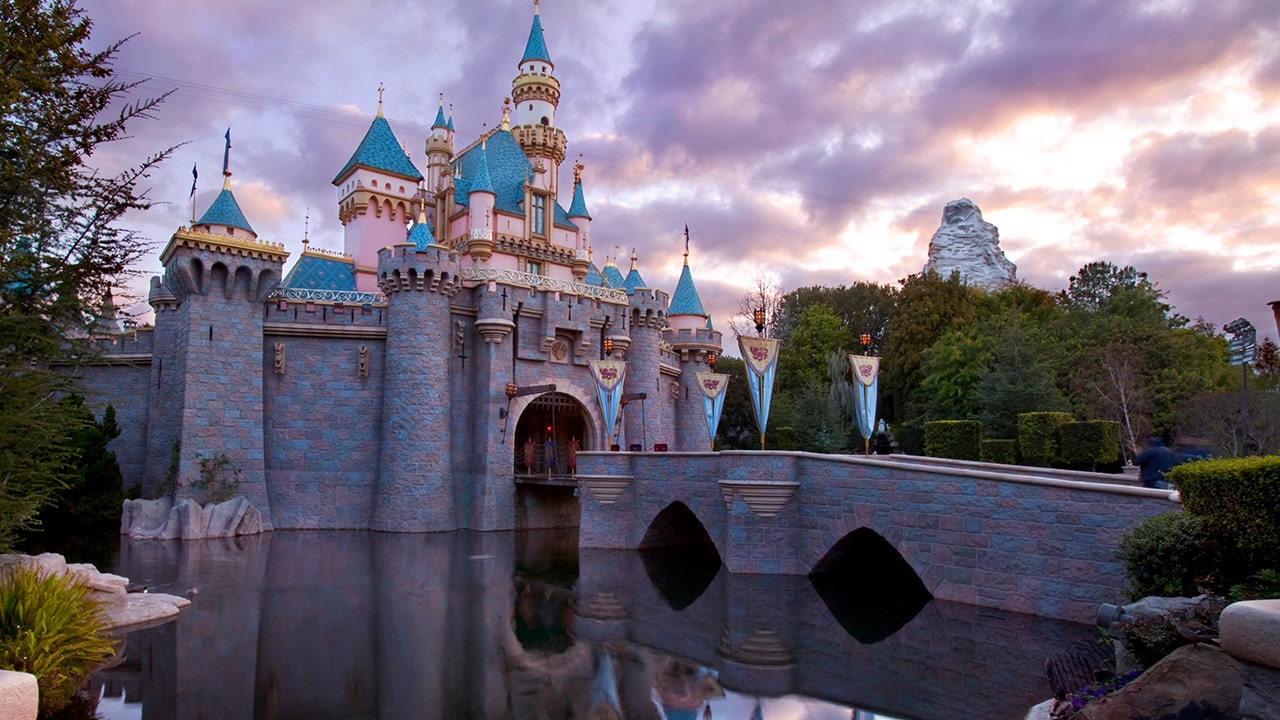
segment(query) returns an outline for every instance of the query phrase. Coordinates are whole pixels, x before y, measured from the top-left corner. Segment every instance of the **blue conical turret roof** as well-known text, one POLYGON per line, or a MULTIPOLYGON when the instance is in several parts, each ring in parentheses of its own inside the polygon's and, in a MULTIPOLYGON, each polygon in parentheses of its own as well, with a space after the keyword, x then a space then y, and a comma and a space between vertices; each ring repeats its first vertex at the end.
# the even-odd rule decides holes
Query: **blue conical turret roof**
POLYGON ((220 225, 238 228, 254 233, 228 186, 224 187, 197 223, 203 225, 220 225))
POLYGON ((706 316, 691 275, 686 259, 685 263, 674 294, 671 300, 668 313, 672 316, 679 315, 693 315, 706 316))
POLYGON ((580 179, 575 181, 572 202, 567 214, 569 218, 578 217, 591 219, 586 207, 582 189, 582 184, 580 179))
POLYGON ((625 288, 626 282, 620 271, 615 264, 611 262, 605 266, 602 272, 603 286, 608 288, 621 289, 625 288))
POLYGON ((583 280, 584 284, 595 287, 603 286, 603 278, 601 273, 597 266, 592 262, 590 262, 586 273, 583 280))
POLYGON ((489 173, 486 142, 482 141, 475 173, 472 179, 469 193, 481 192, 485 192, 496 195, 489 173))
POLYGON ((435 239, 429 224, 421 214, 418 220, 409 231, 407 237, 407 242, 414 243, 417 250, 425 250, 431 245, 435 245, 435 239))
POLYGON ((520 62, 523 63, 532 60, 539 60, 551 63, 548 51, 544 39, 542 26, 540 20, 540 15, 535 12, 529 38, 522 58, 520 62))
POLYGON ((359 146, 348 161, 334 178, 333 184, 338 185, 342 179, 357 165, 398 175, 415 180, 423 180, 422 176, 405 153, 385 118, 379 114, 374 120, 359 146))
POLYGON ((432 129, 449 129, 449 126, 445 118, 443 104, 441 103, 438 108, 438 111, 432 126, 432 129))

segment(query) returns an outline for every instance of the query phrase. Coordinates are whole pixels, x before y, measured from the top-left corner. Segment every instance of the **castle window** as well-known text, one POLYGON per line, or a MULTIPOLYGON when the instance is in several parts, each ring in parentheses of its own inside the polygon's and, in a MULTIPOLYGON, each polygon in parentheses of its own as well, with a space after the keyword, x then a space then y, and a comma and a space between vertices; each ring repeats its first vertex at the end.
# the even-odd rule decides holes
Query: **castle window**
POLYGON ((525 269, 527 273, 538 275, 542 275, 542 264, 540 261, 532 260, 526 260, 525 269))
POLYGON ((539 194, 533 194, 531 197, 532 212, 531 217, 531 230, 534 235, 544 235, 546 226, 545 222, 546 218, 546 197, 539 194))

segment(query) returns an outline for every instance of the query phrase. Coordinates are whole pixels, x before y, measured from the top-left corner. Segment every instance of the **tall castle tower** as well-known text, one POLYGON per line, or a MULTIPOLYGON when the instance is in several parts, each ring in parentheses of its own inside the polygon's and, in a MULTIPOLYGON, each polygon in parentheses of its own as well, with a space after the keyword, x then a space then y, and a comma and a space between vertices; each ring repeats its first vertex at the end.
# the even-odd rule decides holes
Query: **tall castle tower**
POLYGON ((520 73, 512 82, 512 99, 515 103, 516 117, 511 132, 533 166, 533 174, 526 194, 529 206, 535 211, 528 213, 530 234, 550 237, 551 213, 545 211, 547 201, 558 196, 558 168, 566 157, 567 141, 565 134, 555 126, 555 113, 560 97, 560 83, 554 76, 554 65, 550 59, 545 41, 537 3, 535 1, 535 14, 524 53, 519 64, 520 73), (540 206, 544 212, 536 211, 540 206))
POLYGON ((231 192, 229 172, 224 161, 224 183, 220 194, 197 222, 174 233, 160 257, 165 269, 163 280, 153 277, 149 300, 156 314, 155 352, 152 360, 148 415, 148 470, 145 488, 151 493, 173 482, 178 497, 192 496, 193 483, 201 477, 201 461, 225 457, 242 475, 239 491, 246 495, 270 525, 270 502, 264 470, 263 411, 263 301, 279 282, 284 261, 289 257, 282 245, 260 242, 231 192))

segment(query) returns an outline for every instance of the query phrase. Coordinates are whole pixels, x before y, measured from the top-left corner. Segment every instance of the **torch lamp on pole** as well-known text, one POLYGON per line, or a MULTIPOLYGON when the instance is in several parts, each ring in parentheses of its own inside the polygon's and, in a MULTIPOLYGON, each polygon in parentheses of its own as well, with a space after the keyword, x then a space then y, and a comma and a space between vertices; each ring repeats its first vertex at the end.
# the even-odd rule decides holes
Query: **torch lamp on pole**
POLYGON ((1256 352, 1256 330, 1248 320, 1240 318, 1224 326, 1224 330, 1234 336, 1229 342, 1230 358, 1230 365, 1240 365, 1242 369, 1242 391, 1241 395, 1242 411, 1242 455, 1247 455, 1249 451, 1249 443, 1250 431, 1248 413, 1248 392, 1247 388, 1248 366, 1253 362, 1256 352))

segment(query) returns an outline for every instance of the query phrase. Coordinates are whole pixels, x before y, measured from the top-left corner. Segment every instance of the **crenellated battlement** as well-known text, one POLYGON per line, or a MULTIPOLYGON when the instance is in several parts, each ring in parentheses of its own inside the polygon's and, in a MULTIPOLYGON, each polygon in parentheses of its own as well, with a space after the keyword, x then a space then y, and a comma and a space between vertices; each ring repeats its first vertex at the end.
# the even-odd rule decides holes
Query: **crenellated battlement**
POLYGON ((438 246, 419 252, 414 244, 402 244, 381 249, 378 253, 378 287, 389 299, 394 294, 408 292, 430 292, 452 297, 463 288, 459 256, 443 246, 438 246))
POLYGON ((681 361, 687 361, 691 359, 701 359, 706 353, 713 352, 719 355, 722 351, 722 334, 719 330, 704 328, 674 330, 668 329, 664 334, 664 339, 671 343, 672 350, 680 356, 681 361))

